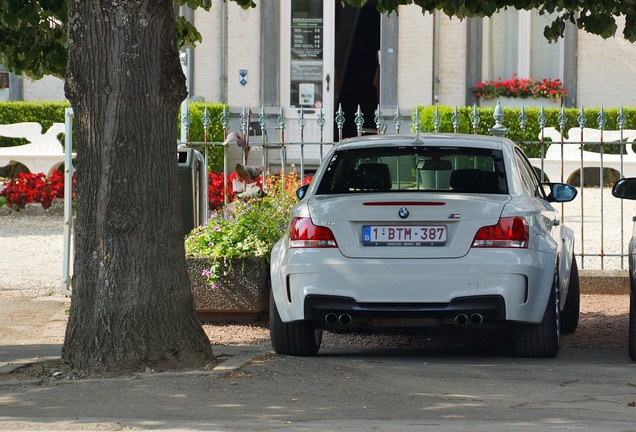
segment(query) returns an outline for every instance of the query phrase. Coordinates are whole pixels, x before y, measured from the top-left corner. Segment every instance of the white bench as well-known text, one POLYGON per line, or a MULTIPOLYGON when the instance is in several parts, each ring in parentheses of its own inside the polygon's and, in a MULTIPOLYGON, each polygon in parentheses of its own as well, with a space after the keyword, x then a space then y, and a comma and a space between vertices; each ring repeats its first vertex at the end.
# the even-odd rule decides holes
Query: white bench
MULTIPOLYGON (((549 138, 552 142, 546 141, 549 146, 543 162, 544 173, 550 181, 555 182, 561 181, 561 165, 563 165, 563 181, 568 182, 572 175, 581 170, 581 160, 583 168, 601 168, 601 154, 586 150, 581 151, 581 140, 585 143, 601 143, 601 129, 584 128, 581 138, 581 127, 570 128, 563 137, 563 146, 561 142, 561 133, 553 127, 546 127, 543 134, 545 138, 549 138)), ((617 142, 622 140, 626 141, 622 157, 622 172, 624 176, 636 176, 636 153, 631 147, 636 138, 636 130, 624 129, 621 136, 621 131, 615 130, 602 130, 603 143, 617 142)), ((603 168, 611 168, 621 173, 621 155, 603 153, 603 168)), ((530 162, 537 168, 541 169, 541 158, 531 158, 530 162)), ((542 138, 540 133, 538 139, 542 138)))
POLYGON ((18 162, 23 164, 28 168, 31 173, 43 173, 48 176, 56 169, 63 164, 65 155, 64 148, 57 135, 65 133, 65 127, 64 123, 54 123, 43 135, 42 130, 42 125, 36 122, 24 122, 20 123, 0 125, 0 136, 15 138, 24 138, 29 141, 29 144, 9 147, 0 147, 0 167, 18 162))

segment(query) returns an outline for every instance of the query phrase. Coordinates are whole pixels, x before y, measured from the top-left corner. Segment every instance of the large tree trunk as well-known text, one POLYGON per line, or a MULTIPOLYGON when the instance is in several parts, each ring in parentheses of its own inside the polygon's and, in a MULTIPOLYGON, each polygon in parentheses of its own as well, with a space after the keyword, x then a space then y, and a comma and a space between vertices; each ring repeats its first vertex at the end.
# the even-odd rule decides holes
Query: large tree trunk
POLYGON ((177 117, 180 101, 186 96, 185 79, 181 70, 176 43, 172 0, 123 0, 116 2, 82 0, 68 2, 69 54, 66 84, 66 93, 74 110, 77 157, 76 213, 71 310, 62 355, 65 364, 85 374, 136 371, 149 367, 157 370, 180 369, 200 367, 213 359, 211 346, 195 314, 186 265, 179 207, 176 156, 177 117))

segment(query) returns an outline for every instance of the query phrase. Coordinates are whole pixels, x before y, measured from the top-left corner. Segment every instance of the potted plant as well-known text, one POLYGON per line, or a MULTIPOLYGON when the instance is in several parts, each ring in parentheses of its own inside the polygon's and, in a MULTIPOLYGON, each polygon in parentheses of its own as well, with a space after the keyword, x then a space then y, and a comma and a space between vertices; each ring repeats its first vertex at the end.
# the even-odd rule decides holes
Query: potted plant
MULTIPOLYGON (((279 174, 267 177, 264 192, 257 197, 237 198, 225 208, 215 211, 204 225, 194 228, 185 240, 188 268, 197 312, 203 320, 242 321, 252 321, 268 308, 269 300, 269 255, 274 244, 282 235, 288 224, 290 210, 297 201, 295 190, 303 184, 297 172, 284 176, 279 174)), ((311 180, 306 176, 305 183, 311 180)))
POLYGON ((552 80, 548 79, 520 78, 514 73, 511 79, 504 80, 500 79, 474 83, 475 84, 471 90, 475 97, 476 101, 480 102, 480 106, 495 106, 498 99, 503 106, 536 106, 538 101, 539 104, 559 104, 564 96, 567 95, 567 89, 564 88, 561 79, 556 79, 552 80))

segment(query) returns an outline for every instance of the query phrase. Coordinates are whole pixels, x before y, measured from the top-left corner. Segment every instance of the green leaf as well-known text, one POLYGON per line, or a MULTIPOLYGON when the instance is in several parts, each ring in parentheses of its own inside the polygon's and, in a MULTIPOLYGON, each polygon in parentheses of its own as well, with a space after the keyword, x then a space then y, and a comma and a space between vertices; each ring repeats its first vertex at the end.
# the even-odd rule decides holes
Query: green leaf
POLYGON ((582 15, 580 16, 578 22, 578 27, 588 32, 602 36, 604 38, 608 38, 614 36, 617 29, 617 25, 613 16, 607 13, 596 13, 598 14, 582 15))
POLYGON ((625 18, 625 26, 623 32, 624 38, 633 43, 636 42, 636 10, 632 14, 628 14, 625 18))

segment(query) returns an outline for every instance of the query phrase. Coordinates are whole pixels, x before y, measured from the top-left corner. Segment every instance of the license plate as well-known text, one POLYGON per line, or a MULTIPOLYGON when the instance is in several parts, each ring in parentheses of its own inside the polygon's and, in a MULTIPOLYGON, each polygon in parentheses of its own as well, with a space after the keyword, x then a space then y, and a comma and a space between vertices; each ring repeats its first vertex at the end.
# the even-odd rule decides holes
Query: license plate
POLYGON ((381 225, 366 225, 362 227, 362 243, 366 246, 442 246, 446 244, 447 238, 447 226, 443 225, 407 226, 381 225))

